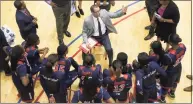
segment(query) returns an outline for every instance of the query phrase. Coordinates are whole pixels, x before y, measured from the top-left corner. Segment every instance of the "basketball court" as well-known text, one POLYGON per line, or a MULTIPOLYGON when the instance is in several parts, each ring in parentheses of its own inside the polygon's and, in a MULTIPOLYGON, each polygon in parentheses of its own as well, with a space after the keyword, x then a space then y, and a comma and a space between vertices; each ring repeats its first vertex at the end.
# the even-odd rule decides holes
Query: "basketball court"
MULTIPOLYGON (((149 52, 149 44, 154 40, 156 40, 156 37, 148 41, 144 41, 144 37, 148 34, 148 31, 143 28, 150 24, 148 15, 146 9, 144 9, 145 5, 144 1, 137 2, 133 4, 136 1, 116 1, 115 6, 110 10, 114 12, 121 9, 123 5, 125 6, 129 5, 127 13, 125 16, 112 20, 119 34, 110 34, 110 38, 112 46, 114 50, 114 60, 116 57, 117 53, 122 52, 126 52, 128 55, 128 62, 131 63, 137 56, 139 52, 149 52)), ((186 78, 186 75, 191 73, 191 12, 191 1, 185 1, 175 1, 179 8, 180 12, 180 21, 177 28, 177 33, 179 34, 187 48, 187 50, 182 62, 183 71, 182 72, 181 80, 178 86, 176 93, 176 98, 173 100, 169 98, 166 99, 167 103, 191 103, 191 92, 184 92, 182 89, 191 85, 191 81, 186 78)), ((39 27, 37 31, 40 38, 40 43, 39 48, 49 47, 50 50, 49 53, 56 53, 56 49, 58 45, 55 18, 52 9, 46 2, 42 1, 26 1, 26 6, 33 16, 37 17, 39 27)), ((21 44, 23 41, 20 35, 19 29, 16 23, 15 16, 16 10, 13 4, 13 1, 1 1, 1 27, 5 24, 9 26, 15 33, 16 37, 15 44, 21 44)), ((65 36, 64 39, 65 44, 69 45, 68 44, 81 34, 84 18, 90 15, 90 7, 93 3, 93 1, 83 1, 83 8, 85 15, 78 19, 74 14, 71 18, 70 24, 68 29, 72 35, 71 39, 65 36)), ((17 103, 20 98, 16 97, 18 93, 12 81, 11 77, 6 77, 3 71, 1 74, 1 103, 17 103)), ((37 80, 35 86, 35 99, 41 103, 47 103, 48 101, 45 93, 40 94, 43 89, 40 84, 39 80, 37 80)), ((96 56, 97 62, 103 66, 103 68, 107 68, 108 61, 103 56, 104 50, 103 48, 97 48, 95 52, 96 56)), ((79 47, 83 40, 81 36, 74 42, 69 46, 69 52, 68 57, 72 56, 78 51, 79 47)), ((80 51, 74 58, 79 64, 82 64, 82 56, 80 51)), ((72 86, 73 90, 78 90, 78 85, 79 79, 77 79, 72 86)), ((71 96, 74 94, 72 90, 71 96)))

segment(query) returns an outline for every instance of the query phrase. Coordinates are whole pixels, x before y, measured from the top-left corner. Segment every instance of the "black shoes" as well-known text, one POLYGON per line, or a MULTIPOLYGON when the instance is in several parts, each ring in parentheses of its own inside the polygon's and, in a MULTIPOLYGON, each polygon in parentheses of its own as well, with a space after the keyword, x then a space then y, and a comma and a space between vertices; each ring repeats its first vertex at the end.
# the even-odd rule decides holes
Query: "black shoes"
POLYGON ((169 93, 168 91, 168 96, 173 99, 175 98, 175 93, 171 91, 169 93))
POLYGON ((148 26, 146 27, 147 29, 150 28, 149 30, 149 34, 144 38, 144 40, 148 40, 154 37, 155 34, 154 33, 155 28, 152 26, 148 26))
POLYGON ((71 33, 67 31, 64 32, 64 33, 67 37, 71 37, 71 33))
POLYGON ((83 15, 84 15, 84 12, 82 8, 81 10, 79 6, 78 5, 78 9, 75 13, 78 18, 82 17, 80 16, 83 15), (81 14, 82 15, 80 15, 80 14, 81 14))
POLYGON ((81 17, 79 12, 77 10, 75 13, 78 18, 80 18, 81 17))
POLYGON ((152 26, 150 25, 148 26, 147 27, 146 25, 145 30, 150 30, 152 26))
POLYGON ((79 5, 78 7, 79 11, 81 15, 84 15, 84 11, 83 10, 79 8, 79 5))

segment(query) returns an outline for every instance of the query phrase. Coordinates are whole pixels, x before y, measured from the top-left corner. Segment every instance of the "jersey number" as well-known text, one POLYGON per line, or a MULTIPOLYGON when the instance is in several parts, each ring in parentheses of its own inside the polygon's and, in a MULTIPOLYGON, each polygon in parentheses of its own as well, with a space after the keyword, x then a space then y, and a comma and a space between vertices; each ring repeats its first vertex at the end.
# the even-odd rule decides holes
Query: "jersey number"
POLYGON ((123 91, 123 90, 125 86, 125 84, 120 84, 122 85, 114 85, 114 92, 119 92, 123 91))

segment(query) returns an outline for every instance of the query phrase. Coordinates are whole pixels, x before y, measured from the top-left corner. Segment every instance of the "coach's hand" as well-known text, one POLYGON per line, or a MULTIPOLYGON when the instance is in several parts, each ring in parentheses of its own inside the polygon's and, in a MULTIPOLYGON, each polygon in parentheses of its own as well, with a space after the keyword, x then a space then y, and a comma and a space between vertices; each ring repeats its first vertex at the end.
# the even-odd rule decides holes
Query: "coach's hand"
POLYGON ((86 45, 86 46, 89 50, 90 49, 92 48, 88 42, 86 45))
POLYGON ((124 7, 122 7, 122 11, 125 15, 127 12, 127 7, 122 6, 124 7))
POLYGON ((115 1, 112 1, 110 2, 112 6, 115 6, 115 1))

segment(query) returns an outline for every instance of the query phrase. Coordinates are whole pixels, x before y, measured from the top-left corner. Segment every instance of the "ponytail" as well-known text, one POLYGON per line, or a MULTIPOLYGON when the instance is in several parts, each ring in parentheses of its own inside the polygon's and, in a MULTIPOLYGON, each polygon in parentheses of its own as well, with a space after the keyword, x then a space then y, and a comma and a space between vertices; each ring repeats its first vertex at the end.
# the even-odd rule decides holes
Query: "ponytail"
POLYGON ((118 79, 121 75, 122 73, 122 65, 121 61, 117 60, 115 60, 114 62, 113 60, 112 66, 114 70, 114 73, 118 79))
POLYGON ((53 71, 52 67, 53 67, 56 62, 57 62, 59 58, 58 58, 57 54, 50 54, 47 59, 48 61, 46 64, 46 68, 48 73, 52 73, 53 71))
POLYGON ((182 41, 182 40, 179 36, 178 34, 170 34, 168 38, 168 42, 170 42, 177 45, 178 43, 182 41))

